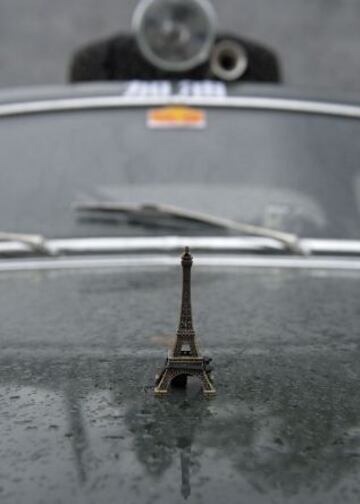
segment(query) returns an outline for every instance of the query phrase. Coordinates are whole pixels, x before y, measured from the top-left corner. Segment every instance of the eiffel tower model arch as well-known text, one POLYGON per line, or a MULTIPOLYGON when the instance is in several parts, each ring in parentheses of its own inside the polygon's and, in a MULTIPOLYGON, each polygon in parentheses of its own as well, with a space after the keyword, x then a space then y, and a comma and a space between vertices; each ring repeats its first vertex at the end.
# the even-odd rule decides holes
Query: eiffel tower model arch
POLYGON ((187 246, 181 258, 183 275, 181 308, 179 324, 176 335, 176 340, 173 349, 169 353, 164 366, 161 372, 156 378, 155 394, 159 396, 164 395, 168 393, 171 385, 178 387, 186 387, 187 379, 190 376, 198 378, 201 382, 203 392, 205 396, 212 396, 216 393, 211 377, 211 373, 212 369, 210 365, 211 359, 201 356, 198 346, 195 332, 193 326, 191 300, 191 270, 193 259, 187 246))

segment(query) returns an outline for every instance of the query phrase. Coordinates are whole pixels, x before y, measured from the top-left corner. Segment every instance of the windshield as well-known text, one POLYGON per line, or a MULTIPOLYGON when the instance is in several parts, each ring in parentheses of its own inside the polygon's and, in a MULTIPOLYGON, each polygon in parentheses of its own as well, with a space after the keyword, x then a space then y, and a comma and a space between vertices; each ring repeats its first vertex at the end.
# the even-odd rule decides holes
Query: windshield
MULTIPOLYGON (((360 185, 359 147, 360 121, 353 119, 278 112, 225 109, 202 109, 203 120, 202 129, 153 128, 149 126, 149 110, 128 108, 109 111, 91 111, 2 119, 0 125, 0 151, 2 169, 0 176, 0 216, 2 230, 16 232, 39 233, 52 237, 119 236, 174 234, 171 223, 166 226, 149 226, 100 217, 79 218, 73 206, 77 202, 113 202, 131 204, 165 204, 296 234, 302 237, 359 239, 360 185)), ((176 234, 209 234, 209 228, 177 227, 176 234)), ((221 234, 225 231, 212 229, 210 234, 221 234)))

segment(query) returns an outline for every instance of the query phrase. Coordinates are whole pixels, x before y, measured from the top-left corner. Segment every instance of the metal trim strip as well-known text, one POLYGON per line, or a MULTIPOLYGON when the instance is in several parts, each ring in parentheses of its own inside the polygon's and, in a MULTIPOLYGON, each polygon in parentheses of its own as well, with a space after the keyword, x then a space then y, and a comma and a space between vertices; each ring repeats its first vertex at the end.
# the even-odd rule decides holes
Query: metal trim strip
POLYGON ((252 96, 222 97, 187 97, 183 96, 159 97, 100 96, 85 97, 78 97, 49 99, 7 103, 0 104, 0 118, 20 116, 34 114, 88 110, 125 108, 130 107, 138 108, 154 106, 177 105, 199 106, 213 108, 229 108, 298 113, 332 116, 337 116, 360 119, 360 105, 353 105, 337 102, 282 98, 252 96))
MULTIPOLYGON (((154 251, 169 252, 178 250, 188 246, 195 250, 203 250, 215 252, 224 251, 230 252, 241 251, 263 251, 267 249, 283 251, 285 247, 277 241, 270 238, 239 236, 222 237, 216 236, 201 237, 187 236, 161 236, 159 237, 105 237, 53 239, 47 241, 47 247, 54 253, 72 253, 76 254, 95 253, 117 253, 154 251)), ((311 253, 334 254, 360 254, 360 240, 312 239, 301 239, 301 245, 311 253)), ((25 253, 30 251, 26 244, 14 241, 0 242, 0 253, 25 253)))
MULTIPOLYGON (((233 252, 240 251, 244 252, 264 251, 268 248, 272 250, 284 251, 284 246, 277 241, 270 238, 238 236, 225 237, 211 236, 206 237, 182 236, 161 236, 159 237, 104 237, 82 238, 52 239, 47 241, 47 247, 55 254, 81 254, 92 253, 96 254, 109 253, 132 253, 159 251, 163 253, 177 251, 189 245, 193 250, 212 252, 233 252)), ((310 253, 317 254, 330 254, 334 255, 345 254, 360 254, 360 240, 312 239, 301 239, 301 246, 310 253)), ((11 254, 31 252, 25 243, 13 241, 0 242, 0 254, 11 254)))
MULTIPOLYGON (((0 272, 52 271, 67 270, 102 269, 118 268, 123 269, 133 268, 178 267, 178 257, 165 254, 152 254, 154 255, 126 256, 120 256, 106 257, 102 256, 92 257, 77 257, 56 259, 56 258, 16 260, 12 259, 0 262, 0 272)), ((196 259, 197 267, 222 268, 261 268, 284 269, 327 270, 360 271, 360 259, 346 259, 339 257, 317 258, 308 258, 287 256, 275 257, 264 256, 220 255, 213 255, 197 254, 196 259)))

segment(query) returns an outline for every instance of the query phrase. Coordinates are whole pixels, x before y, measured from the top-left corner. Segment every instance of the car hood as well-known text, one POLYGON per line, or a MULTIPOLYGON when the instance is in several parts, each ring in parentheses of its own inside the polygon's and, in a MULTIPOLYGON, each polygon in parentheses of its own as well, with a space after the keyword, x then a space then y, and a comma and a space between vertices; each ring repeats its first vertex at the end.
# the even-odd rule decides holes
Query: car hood
POLYGON ((360 272, 309 270, 226 268, 195 267, 193 273, 193 303, 194 321, 201 347, 214 359, 216 399, 205 400, 190 391, 187 395, 175 394, 166 399, 154 398, 152 391, 156 371, 163 362, 173 339, 178 319, 180 294, 180 269, 176 267, 2 273, 0 285, 1 352, 0 359, 0 452, 1 456, 0 483, 1 502, 113 502, 120 498, 122 502, 208 502, 318 502, 340 501, 358 502, 360 457, 359 320, 360 311, 358 299, 360 272))

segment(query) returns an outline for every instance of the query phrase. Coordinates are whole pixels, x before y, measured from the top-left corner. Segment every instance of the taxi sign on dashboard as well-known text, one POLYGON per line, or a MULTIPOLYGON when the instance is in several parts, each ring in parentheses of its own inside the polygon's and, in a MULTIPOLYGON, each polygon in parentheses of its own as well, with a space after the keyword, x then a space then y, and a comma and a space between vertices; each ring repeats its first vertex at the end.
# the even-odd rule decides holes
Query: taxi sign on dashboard
POLYGON ((206 112, 200 109, 182 106, 173 106, 169 107, 163 107, 149 110, 148 112, 147 121, 148 127, 156 129, 176 129, 180 128, 201 129, 206 126, 206 112))

